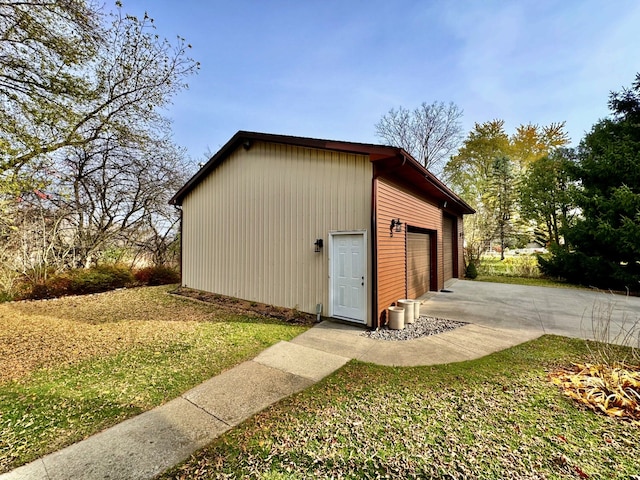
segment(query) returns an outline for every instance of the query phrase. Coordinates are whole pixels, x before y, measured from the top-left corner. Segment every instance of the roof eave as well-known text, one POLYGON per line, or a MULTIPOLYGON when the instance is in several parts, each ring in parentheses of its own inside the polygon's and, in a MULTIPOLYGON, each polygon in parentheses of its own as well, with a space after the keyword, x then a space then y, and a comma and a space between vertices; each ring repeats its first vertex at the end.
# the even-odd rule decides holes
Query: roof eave
MULTIPOLYGON (((238 131, 226 144, 203 165, 169 201, 170 204, 180 206, 187 195, 194 188, 234 150, 246 142, 260 141, 276 143, 365 155, 368 155, 371 162, 377 162, 392 158, 401 158, 403 163, 407 162, 416 170, 445 197, 454 203, 463 214, 472 214, 476 211, 453 192, 407 152, 401 148, 389 146, 351 142, 347 142, 281 135, 244 131, 238 131)), ((250 143, 246 146, 250 148, 250 143)))

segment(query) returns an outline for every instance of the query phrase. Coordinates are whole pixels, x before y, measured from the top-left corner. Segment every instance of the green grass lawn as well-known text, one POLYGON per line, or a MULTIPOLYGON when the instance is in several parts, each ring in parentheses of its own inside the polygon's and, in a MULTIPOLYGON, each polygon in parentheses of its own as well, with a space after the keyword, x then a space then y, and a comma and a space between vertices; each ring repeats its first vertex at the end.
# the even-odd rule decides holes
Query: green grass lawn
POLYGON ((580 286, 541 277, 521 277, 502 275, 480 275, 474 280, 477 281, 510 284, 559 288, 578 289, 588 289, 588 287, 580 286))
POLYGON ((170 287, 154 287, 119 291, 85 297, 71 297, 49 301, 8 303, 0 305, 0 472, 6 471, 79 440, 176 397, 193 386, 255 355, 276 342, 293 338, 309 327, 290 324, 257 315, 232 313, 219 305, 208 305, 166 294, 170 287))
POLYGON ((546 335, 537 340, 473 361, 439 366, 412 368, 389 368, 353 361, 316 385, 271 407, 219 438, 184 464, 166 473, 162 478, 260 478, 271 479, 330 478, 629 478, 640 473, 640 428, 584 409, 563 395, 546 377, 557 366, 588 360, 589 353, 583 341, 546 335))
POLYGON ((474 280, 478 281, 533 286, 539 286, 559 288, 587 288, 548 278, 542 277, 538 267, 537 255, 521 255, 519 256, 507 256, 504 260, 500 260, 500 256, 483 256, 478 267, 478 277, 474 280))
POLYGON ((495 276, 524 277, 533 278, 540 277, 541 274, 539 270, 537 256, 535 255, 512 255, 506 256, 502 261, 499 256, 494 256, 486 255, 481 257, 478 271, 478 275, 495 276))

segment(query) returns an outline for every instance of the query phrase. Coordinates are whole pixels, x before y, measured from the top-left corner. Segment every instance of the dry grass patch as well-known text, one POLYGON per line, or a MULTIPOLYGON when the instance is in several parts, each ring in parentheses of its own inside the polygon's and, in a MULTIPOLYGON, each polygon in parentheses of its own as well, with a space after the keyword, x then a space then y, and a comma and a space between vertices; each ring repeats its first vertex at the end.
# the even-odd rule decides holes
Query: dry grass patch
POLYGON ((196 322, 215 320, 216 314, 214 309, 184 301, 168 301, 166 293, 171 287, 122 290, 87 296, 68 297, 50 300, 16 302, 0 304, 0 383, 21 378, 38 369, 71 365, 88 358, 113 354, 137 346, 155 344, 172 341, 176 334, 195 330, 196 322), (181 307, 176 310, 177 303, 181 307))
POLYGON ((640 427, 640 367, 625 365, 614 366, 604 365, 575 364, 570 368, 560 369, 550 374, 551 381, 560 387, 565 394, 594 411, 603 413, 610 416, 627 420, 640 427))

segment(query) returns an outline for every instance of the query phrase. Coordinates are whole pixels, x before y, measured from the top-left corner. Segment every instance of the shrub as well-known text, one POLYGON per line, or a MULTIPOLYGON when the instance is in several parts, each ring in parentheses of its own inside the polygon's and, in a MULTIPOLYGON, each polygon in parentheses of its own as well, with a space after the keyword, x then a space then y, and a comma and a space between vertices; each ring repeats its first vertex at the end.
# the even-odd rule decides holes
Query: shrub
POLYGON ((628 289, 633 292, 640 290, 639 279, 628 273, 623 266, 615 264, 600 257, 587 255, 581 252, 570 252, 560 248, 554 248, 551 256, 539 256, 538 261, 540 269, 545 276, 565 279, 570 283, 607 289, 623 290, 628 289))
POLYGON ((31 288, 26 295, 26 298, 33 299, 41 299, 49 297, 48 290, 46 284, 42 283, 36 283, 31 286, 31 288))
POLYGON ((119 288, 125 287, 132 284, 134 280, 131 270, 126 267, 117 265, 102 265, 88 269, 82 269, 72 270, 70 273, 71 280, 70 293, 77 294, 81 294, 96 293, 119 288))
POLYGON ((470 279, 474 279, 477 278, 478 274, 477 269, 475 263, 471 262, 467 265, 466 269, 465 276, 470 279))
POLYGON ((45 284, 47 288, 46 295, 52 297, 56 297, 68 295, 72 292, 72 281, 68 274, 61 274, 55 275, 47 280, 45 284))
POLYGON ((16 286, 16 292, 14 296, 15 299, 40 299, 57 297, 71 294, 71 280, 68 274, 52 274, 45 280, 34 280, 26 276, 19 281, 16 286))
POLYGON ((18 292, 14 297, 18 299, 40 299, 58 297, 68 295, 97 293, 128 286, 134 283, 134 276, 127 267, 116 265, 101 265, 88 269, 76 269, 50 276, 44 281, 35 282, 25 277, 19 284, 18 292))
POLYGON ((151 267, 146 267, 135 272, 135 278, 137 282, 146 285, 154 286, 159 285, 171 284, 180 282, 180 276, 179 272, 172 268, 164 266, 155 266, 151 267))

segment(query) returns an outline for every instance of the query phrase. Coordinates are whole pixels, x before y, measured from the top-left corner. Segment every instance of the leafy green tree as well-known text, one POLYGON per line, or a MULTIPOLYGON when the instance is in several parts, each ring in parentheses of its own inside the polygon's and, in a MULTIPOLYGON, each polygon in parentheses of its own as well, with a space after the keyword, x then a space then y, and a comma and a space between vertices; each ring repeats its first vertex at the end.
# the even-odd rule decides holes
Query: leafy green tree
POLYGON ((563 277, 572 282, 597 286, 601 288, 626 288, 636 291, 640 290, 640 73, 630 88, 618 93, 612 93, 609 101, 612 117, 599 121, 581 142, 578 152, 578 162, 574 174, 581 187, 575 199, 582 215, 574 225, 564 232, 569 247, 568 251, 557 250, 551 260, 541 260, 541 266, 546 273, 563 277))
POLYGON ((468 258, 477 260, 481 252, 487 248, 494 239, 499 238, 503 250, 513 239, 532 235, 524 227, 520 217, 520 199, 516 192, 522 176, 536 159, 549 154, 554 149, 569 142, 562 123, 557 123, 544 127, 529 124, 519 126, 511 137, 506 133, 503 120, 493 120, 482 123, 476 123, 456 155, 452 157, 445 167, 445 175, 453 189, 478 212, 472 216, 465 217, 465 238, 468 258))
POLYGON ((467 136, 457 154, 450 159, 445 168, 445 175, 450 185, 476 210, 476 214, 465 217, 465 236, 467 263, 479 262, 480 254, 486 250, 495 236, 498 229, 498 217, 493 188, 496 158, 507 158, 510 145, 509 137, 504 128, 504 120, 495 120, 482 123, 476 123, 473 130, 467 136))
POLYGON ((507 245, 507 236, 512 233, 512 218, 516 204, 515 199, 516 185, 517 181, 513 166, 512 160, 505 156, 499 156, 494 159, 492 167, 491 181, 489 185, 488 193, 485 202, 489 205, 494 216, 494 220, 496 227, 496 235, 499 237, 501 249, 501 260, 504 260, 504 252, 507 245))
POLYGON ((533 124, 521 125, 516 128, 516 133, 511 136, 510 143, 511 143, 510 152, 511 156, 518 165, 520 171, 526 171, 531 165, 535 161, 547 155, 557 149, 561 148, 569 143, 569 138, 565 130, 565 122, 556 122, 546 126, 540 126, 533 124))
POLYGON ((182 38, 169 42, 156 34, 153 20, 146 14, 141 18, 123 14, 120 3, 115 13, 106 15, 84 0, 30 0, 5 2, 0 0, 0 96, 7 100, 8 109, 0 113, 0 207, 2 211, 0 234, 6 248, 0 249, 0 264, 5 271, 22 272, 35 268, 33 261, 46 272, 49 265, 54 269, 95 264, 105 252, 134 248, 162 261, 173 237, 177 214, 167 203, 169 192, 175 191, 188 171, 184 153, 171 140, 170 123, 162 111, 186 85, 186 78, 198 70, 198 64, 188 56, 189 45, 182 38))
POLYGON ((482 123, 476 123, 473 130, 467 136, 457 154, 450 159, 445 168, 445 174, 452 186, 469 199, 479 199, 493 171, 493 164, 495 159, 509 154, 510 146, 509 137, 505 131, 503 120, 493 120, 482 123))
POLYGON ((181 38, 174 45, 155 34, 153 20, 146 15, 142 18, 123 14, 120 9, 111 16, 101 15, 95 7, 82 0, 26 0, 0 2, 0 45, 5 55, 0 55, 0 95, 6 107, 0 114, 0 175, 6 186, 20 187, 43 158, 66 148, 84 147, 96 141, 101 142, 116 132, 141 139, 165 120, 159 112, 168 105, 175 94, 186 87, 185 79, 199 68, 198 64, 186 55, 190 46, 181 38))
POLYGON ((561 245, 561 230, 570 226, 574 213, 574 194, 575 186, 570 177, 570 170, 576 162, 574 149, 558 148, 550 154, 541 157, 533 161, 523 176, 520 186, 520 211, 524 220, 532 222, 537 228, 545 231, 542 238, 543 244, 553 244, 557 246, 561 245))
POLYGON ((0 4, 0 97, 3 107, 0 112, 0 187, 4 190, 19 190, 25 179, 19 175, 21 167, 50 149, 51 145, 59 142, 60 133, 59 126, 69 120, 78 101, 88 99, 91 94, 90 82, 82 70, 84 65, 91 61, 102 42, 99 12, 84 0, 2 0, 0 4))

